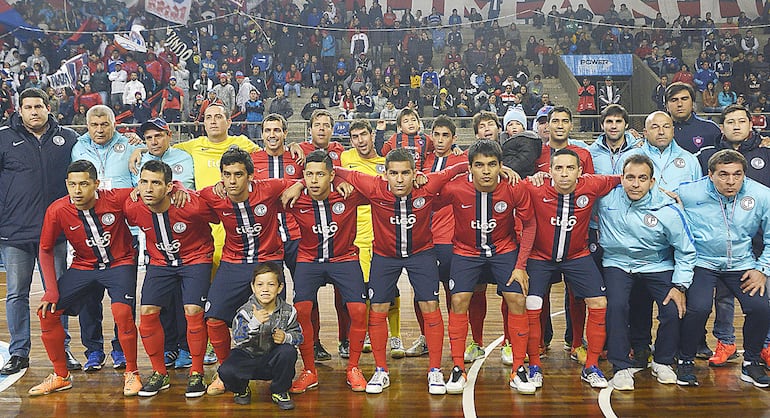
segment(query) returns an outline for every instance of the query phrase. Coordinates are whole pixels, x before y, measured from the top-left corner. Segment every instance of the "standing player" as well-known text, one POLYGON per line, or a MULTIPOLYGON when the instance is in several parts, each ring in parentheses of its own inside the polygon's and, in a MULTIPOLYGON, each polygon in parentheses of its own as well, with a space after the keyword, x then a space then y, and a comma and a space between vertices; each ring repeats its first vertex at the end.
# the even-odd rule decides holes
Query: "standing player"
POLYGON ((169 298, 180 286, 187 324, 187 338, 192 360, 192 364, 185 396, 189 398, 202 396, 207 390, 203 380, 203 357, 206 351, 207 335, 203 308, 207 299, 213 253, 213 244, 208 224, 219 221, 217 216, 195 192, 188 192, 191 200, 182 208, 172 207, 170 193, 173 187, 171 167, 160 161, 149 161, 141 168, 139 184, 141 202, 126 202, 124 210, 129 223, 141 228, 146 235, 147 245, 150 261, 142 290, 140 331, 143 344, 152 364, 153 373, 139 392, 139 396, 154 396, 161 390, 169 388, 169 379, 164 360, 164 333, 159 318, 161 307, 166 306, 169 298))
POLYGON ((54 373, 50 375, 40 384, 28 390, 30 395, 42 395, 71 388, 72 380, 67 368, 64 344, 65 333, 60 318, 64 312, 77 313, 88 301, 83 299, 89 297, 102 297, 101 293, 93 293, 90 288, 95 285, 107 289, 112 302, 111 307, 120 340, 126 355, 126 368, 123 392, 124 396, 135 396, 141 388, 137 364, 137 332, 133 317, 133 308, 136 291, 135 250, 132 245, 132 240, 122 209, 132 189, 99 190, 100 183, 97 177, 97 169, 90 161, 78 160, 69 165, 66 182, 69 196, 58 199, 49 206, 44 220, 40 246, 40 264, 46 283, 46 291, 38 310, 41 326, 41 337, 49 357, 54 366, 54 373), (72 264, 59 280, 55 280, 54 251, 56 240, 63 233, 74 248, 74 258, 72 264))

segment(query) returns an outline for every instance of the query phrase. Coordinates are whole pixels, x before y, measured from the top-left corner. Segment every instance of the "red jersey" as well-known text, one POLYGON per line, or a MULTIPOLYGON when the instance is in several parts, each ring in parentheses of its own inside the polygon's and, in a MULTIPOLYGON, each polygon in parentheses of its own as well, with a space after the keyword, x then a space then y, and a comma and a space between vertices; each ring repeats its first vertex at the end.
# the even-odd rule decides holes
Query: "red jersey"
POLYGON ((519 183, 514 187, 506 181, 500 182, 493 192, 479 192, 474 185, 470 174, 449 183, 441 190, 439 204, 451 205, 454 219, 453 254, 469 257, 490 257, 511 252, 519 248, 514 228, 516 216, 524 222, 533 219, 534 215, 529 191, 519 183))
MULTIPOLYGON (((565 148, 576 152, 580 160, 583 171, 583 174, 594 174, 594 168, 591 155, 588 149, 578 146, 570 144, 565 148)), ((550 159, 552 155, 556 150, 552 149, 549 145, 543 145, 541 150, 540 157, 536 160, 535 165, 537 171, 548 172, 550 167, 550 159)))
POLYGON ((53 251, 58 237, 63 233, 74 249, 74 257, 71 267, 82 270, 100 270, 123 265, 130 265, 135 263, 136 251, 133 247, 131 234, 126 223, 123 207, 133 189, 126 188, 107 190, 97 190, 95 206, 88 210, 78 210, 67 195, 53 202, 46 211, 41 234, 40 247, 43 251, 53 251))
MULTIPOLYGON (((431 228, 434 244, 451 244, 454 234, 454 219, 451 206, 443 206, 434 208, 434 212, 431 222, 431 228)), ((446 157, 438 157, 433 153, 428 154, 424 162, 424 170, 431 172, 438 172, 452 165, 460 163, 468 164, 467 151, 460 155, 455 155, 450 152, 446 157)))
POLYGON ((354 261, 358 260, 358 249, 354 244, 357 228, 357 207, 368 203, 360 193, 355 190, 346 200, 332 187, 332 191, 328 197, 322 201, 313 200, 305 191, 292 208, 286 210, 293 214, 301 227, 302 236, 299 245, 297 261, 302 262, 314 262, 318 263, 354 261))
POLYGON ((172 205, 163 213, 153 213, 141 200, 134 202, 127 200, 124 209, 129 224, 140 227, 146 235, 147 245, 151 265, 176 267, 186 265, 212 263, 214 249, 210 223, 220 222, 215 214, 197 192, 188 190, 189 200, 183 208, 178 208, 172 205))
POLYGON ((200 196, 216 214, 224 227, 226 234, 222 257, 222 261, 237 264, 247 264, 268 261, 278 261, 283 259, 284 254, 283 243, 278 232, 279 224, 277 214, 281 209, 280 196, 284 189, 292 185, 294 181, 283 179, 268 179, 266 180, 254 180, 250 185, 249 197, 246 201, 237 203, 233 202, 228 198, 223 199, 213 193, 213 186, 207 187, 200 191, 200 196))
POLYGON ((597 199, 607 194, 620 183, 620 176, 603 176, 587 174, 579 177, 576 188, 572 193, 565 195, 559 194, 549 181, 539 187, 535 187, 528 181, 520 182, 530 190, 532 202, 536 215, 538 229, 531 257, 534 259, 558 262, 579 258, 590 254, 588 247, 588 230, 593 206, 597 199))
POLYGON ((433 147, 432 140, 430 136, 421 132, 414 134, 408 134, 397 132, 392 135, 383 145, 379 155, 386 156, 389 151, 396 148, 405 148, 410 151, 414 157, 417 170, 422 170, 424 166, 423 162, 429 153, 433 153, 433 147))
MULTIPOLYGON (((264 149, 253 153, 251 155, 255 170, 254 174, 254 178, 260 180, 274 178, 303 179, 302 166, 296 164, 290 152, 286 147, 284 153, 279 156, 271 156, 264 149)), ((300 239, 300 232, 299 227, 293 215, 280 212, 277 216, 279 221, 279 233, 283 242, 300 239)))
POLYGON ((428 174, 428 184, 414 190, 408 196, 397 197, 390 191, 388 183, 384 178, 372 176, 342 168, 335 169, 338 177, 351 184, 371 202, 374 235, 373 252, 383 257, 404 258, 434 247, 430 227, 430 221, 433 204, 439 190, 455 176, 467 171, 467 164, 457 164, 441 172, 428 174))
MULTIPOLYGON (((340 156, 345 150, 344 146, 338 142, 334 141, 330 141, 325 151, 327 151, 332 160, 335 167, 341 166, 340 156)), ((305 155, 318 149, 311 141, 306 141, 299 144, 305 155)))

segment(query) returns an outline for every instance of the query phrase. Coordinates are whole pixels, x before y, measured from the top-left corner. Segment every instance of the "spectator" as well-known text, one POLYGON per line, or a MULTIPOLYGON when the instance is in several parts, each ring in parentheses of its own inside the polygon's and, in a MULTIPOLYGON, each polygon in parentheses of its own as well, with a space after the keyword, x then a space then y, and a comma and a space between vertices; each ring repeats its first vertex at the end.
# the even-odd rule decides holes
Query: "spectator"
POLYGON ((250 94, 251 90, 256 88, 251 84, 250 78, 245 77, 241 71, 237 71, 235 75, 235 79, 237 84, 237 90, 235 104, 236 102, 236 108, 243 112, 243 107, 246 102, 250 99, 250 94))
POLYGON ((712 70, 711 70, 709 62, 705 61, 701 65, 700 69, 695 75, 693 79, 695 85, 701 93, 707 88, 708 83, 716 84, 718 80, 716 73, 712 70))
POLYGON ((498 117, 502 117, 506 113, 506 109, 498 104, 497 96, 491 94, 486 101, 480 105, 479 111, 488 111, 493 113, 497 115, 498 117))
MULTIPOLYGON (((273 64, 273 58, 272 54, 265 52, 263 45, 259 43, 256 48, 256 52, 252 58, 250 65, 253 67, 259 67, 262 73, 266 73, 272 68, 273 64)), ((214 74, 212 71, 210 74, 214 74)))
POLYGON ((558 78, 558 57, 554 53, 553 47, 548 47, 546 54, 543 55, 543 76, 546 78, 558 78))
POLYGON ((582 84, 577 91, 579 98, 577 108, 578 113, 583 116, 580 120, 581 123, 580 132, 594 132, 596 129, 596 90, 587 77, 583 77, 582 84))
POLYGON ((719 55, 719 60, 715 62, 714 72, 716 72, 719 82, 723 83, 731 80, 733 76, 733 63, 723 51, 719 55))
POLYGON ((379 119, 385 120, 387 122, 386 129, 391 130, 396 130, 396 122, 398 115, 399 111, 391 100, 387 100, 385 107, 379 114, 379 119))
POLYGON ((748 29, 745 34, 741 41, 741 48, 745 54, 752 53, 757 54, 759 47, 759 42, 756 37, 755 38, 751 29, 748 29))
POLYGON ((612 77, 605 77, 605 85, 600 87, 598 92, 599 106, 599 112, 601 113, 605 108, 611 104, 620 104, 621 98, 620 91, 618 87, 614 86, 612 77))
POLYGON ((349 138, 350 122, 344 113, 339 113, 337 122, 335 121, 332 132, 332 137, 337 138, 349 138))
POLYGON ((199 67, 199 71, 201 74, 205 72, 209 75, 215 75, 218 69, 218 65, 217 61, 213 58, 213 54, 211 50, 206 50, 204 57, 200 62, 199 67))
POLYGON ((341 113, 344 113, 346 119, 353 119, 355 108, 355 97, 353 96, 352 89, 346 87, 344 94, 341 99, 338 106, 341 113))
POLYGON ((665 75, 661 75, 659 84, 656 87, 652 96, 652 100, 656 105, 657 110, 665 111, 666 107, 666 100, 665 95, 666 89, 668 85, 668 77, 665 75))
POLYGON ((438 95, 439 91, 438 87, 434 84, 432 78, 427 78, 424 83, 419 89, 419 93, 418 110, 422 110, 423 106, 427 104, 432 104, 434 100, 438 95))
POLYGON ((122 69, 122 62, 118 61, 113 64, 113 70, 108 74, 108 78, 111 83, 111 91, 110 102, 113 106, 116 104, 123 103, 123 96, 128 77, 126 71, 122 69))
POLYGON ((125 106, 129 106, 135 103, 135 93, 140 92, 143 100, 146 100, 147 94, 144 84, 138 80, 138 76, 137 72, 131 72, 129 81, 125 85, 122 102, 125 106))
POLYGON ((137 80, 142 83, 147 94, 148 95, 153 95, 157 87, 157 83, 153 76, 145 69, 144 65, 139 65, 137 68, 137 80))
POLYGON ((278 62, 272 72, 272 86, 273 90, 275 90, 280 87, 280 88, 284 88, 286 81, 286 72, 283 68, 283 64, 280 62, 278 62))
POLYGON ((135 95, 135 102, 131 106, 131 110, 133 118, 133 123, 142 124, 152 118, 152 108, 149 103, 148 103, 142 99, 141 92, 137 92, 135 95))
POLYGON ((236 109, 236 96, 234 86, 229 83, 227 74, 222 72, 219 76, 219 83, 211 89, 215 94, 217 99, 222 102, 227 112, 232 115, 236 109))
POLYGON ((265 108, 263 101, 261 100, 259 91, 255 88, 251 87, 248 100, 244 102, 241 111, 246 115, 247 129, 247 133, 250 139, 256 140, 261 138, 261 127, 259 123, 263 121, 265 108))
POLYGON ((363 68, 358 67, 345 81, 344 85, 352 91, 360 91, 361 87, 366 87, 369 83, 369 79, 365 74, 363 68))
POLYGON ((170 76, 167 88, 162 91, 161 96, 162 98, 159 112, 166 121, 170 123, 178 123, 182 122, 182 112, 184 109, 184 103, 186 99, 183 91, 177 84, 176 76, 170 76))
POLYGON ((193 90, 195 93, 206 97, 213 88, 213 82, 208 76, 207 70, 203 70, 200 74, 199 78, 194 82, 193 86, 193 90))
POLYGON ((374 105, 372 99, 368 94, 366 87, 362 87, 355 98, 355 118, 368 118, 374 110, 374 105))
POLYGON ((73 128, 77 133, 81 135, 87 132, 88 130, 86 126, 87 125, 86 118, 86 113, 87 111, 86 106, 82 104, 78 106, 78 112, 73 116, 71 124, 74 125, 81 126, 78 128, 73 128))
POLYGON ((264 99, 268 97, 268 93, 267 82, 259 66, 253 66, 252 69, 252 74, 249 78, 249 81, 252 86, 257 89, 260 94, 260 98, 264 99))
POLYGON ((454 101, 454 97, 448 92, 446 88, 441 88, 438 96, 434 98, 432 105, 433 109, 433 116, 435 117, 440 115, 444 115, 454 117, 455 115, 454 101))
POLYGON ((287 93, 290 91, 294 91, 296 93, 296 97, 301 97, 302 76, 296 65, 292 63, 286 73, 285 77, 284 92, 287 93))
POLYGON ((683 63, 680 69, 674 76, 672 81, 673 83, 680 82, 687 84, 694 87, 695 85, 693 79, 693 74, 689 71, 689 67, 683 63))
POLYGON ((715 89, 715 84, 713 81, 709 81, 706 87, 702 93, 702 98, 703 112, 708 113, 720 113, 721 109, 718 104, 717 92, 715 89))
POLYGON ((385 108, 387 104, 388 100, 386 93, 384 88, 380 88, 382 89, 377 90, 377 95, 373 96, 372 99, 373 105, 373 109, 372 113, 367 118, 374 119, 379 118, 381 113, 385 108))
POLYGON ((732 104, 735 104, 737 101, 737 94, 731 89, 732 83, 726 80, 722 85, 722 91, 719 92, 717 100, 718 100, 718 106, 723 109, 732 104))
POLYGON ((671 74, 675 73, 679 70, 680 66, 680 60, 675 56, 670 48, 665 48, 665 54, 662 58, 663 62, 663 67, 662 65, 663 70, 660 75, 667 74, 671 74))
POLYGON ((281 114, 284 118, 288 120, 294 113, 293 109, 290 103, 284 94, 283 88, 280 87, 275 90, 276 96, 271 103, 269 107, 268 113, 274 113, 281 114))
POLYGON ((367 54, 369 50, 369 40, 367 35, 361 31, 361 27, 356 27, 354 35, 350 38, 350 54, 355 57, 361 53, 367 54))

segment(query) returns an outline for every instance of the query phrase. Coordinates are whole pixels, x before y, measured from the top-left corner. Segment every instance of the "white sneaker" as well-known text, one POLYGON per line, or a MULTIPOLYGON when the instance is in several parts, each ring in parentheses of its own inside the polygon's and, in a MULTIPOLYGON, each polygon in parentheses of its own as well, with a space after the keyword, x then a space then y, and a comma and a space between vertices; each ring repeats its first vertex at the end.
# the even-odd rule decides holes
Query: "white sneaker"
POLYGON ((402 341, 400 337, 390 337, 390 345, 391 349, 390 353, 391 357, 395 359, 399 359, 405 357, 405 348, 402 341))
POLYGON ((466 349, 464 353, 464 363, 471 363, 479 359, 484 358, 486 354, 483 348, 480 347, 476 342, 472 342, 466 349))
POLYGON ((429 371, 428 376, 429 393, 433 395, 442 395, 447 393, 446 385, 443 379, 443 374, 440 369, 433 368, 429 371))
POLYGON ((501 348, 501 361, 503 365, 510 366, 513 364, 513 356, 511 344, 507 343, 501 348))
POLYGON ((584 369, 581 373, 581 379, 586 382, 589 383, 592 388, 604 388, 608 387, 608 383, 605 377, 602 372, 597 366, 592 366, 584 369))
POLYGON ((624 391, 629 391, 634 390, 634 382, 633 373, 630 368, 626 368, 616 372, 610 382, 613 388, 617 390, 624 391))
POLYGON ((467 379, 465 373, 459 366, 455 366, 452 370, 449 381, 446 384, 446 389, 447 393, 452 394, 462 394, 464 389, 465 384, 467 379))
POLYGON ((541 388, 543 385, 543 376, 542 369, 538 366, 529 366, 529 376, 528 378, 529 382, 533 383, 536 388, 541 388))
POLYGON ((652 375, 656 377, 658 382, 662 384, 675 384, 677 381, 677 377, 676 373, 670 365, 660 364, 652 361, 651 365, 652 371, 652 375))
POLYGON ((420 335, 405 352, 406 357, 418 357, 429 353, 428 352, 427 343, 424 335, 420 335))
POLYGON ((516 389, 519 393, 526 394, 534 394, 536 391, 536 386, 528 380, 528 371, 523 367, 525 366, 521 366, 513 373, 511 373, 511 378, 509 383, 510 387, 516 389))
POLYGON ((369 381, 366 386, 366 393, 373 394, 377 394, 382 393, 382 391, 390 385, 389 378, 389 373, 382 368, 377 367, 372 377, 369 381))

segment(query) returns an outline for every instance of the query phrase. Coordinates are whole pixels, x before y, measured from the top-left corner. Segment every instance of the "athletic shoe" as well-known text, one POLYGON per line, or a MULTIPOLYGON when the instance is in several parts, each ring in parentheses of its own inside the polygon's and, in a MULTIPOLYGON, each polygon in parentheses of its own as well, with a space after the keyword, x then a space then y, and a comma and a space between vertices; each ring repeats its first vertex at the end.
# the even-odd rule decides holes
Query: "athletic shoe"
POLYGON ((113 363, 113 368, 116 369, 125 369, 127 364, 124 352, 112 350, 111 354, 111 358, 113 363))
POLYGON ((192 372, 188 378, 188 382, 185 394, 185 398, 194 398, 201 397, 207 392, 207 388, 204 382, 203 378, 203 374, 196 372, 192 372))
POLYGON ((542 369, 538 365, 529 366, 529 372, 528 381, 532 383, 536 388, 542 387, 543 383, 543 376, 542 369))
POLYGON ((67 369, 71 371, 77 370, 81 370, 82 369, 82 365, 81 364, 75 357, 71 352, 70 350, 66 350, 65 352, 66 358, 67 369))
POLYGON ((465 384, 467 380, 465 372, 458 366, 454 366, 451 373, 449 381, 446 383, 446 387, 447 393, 452 394, 462 394, 464 389, 465 384))
POLYGON ((391 357, 395 359, 399 359, 405 357, 405 348, 402 341, 400 337, 390 337, 390 349, 391 347, 390 353, 391 357))
POLYGON ((428 379, 429 393, 432 395, 442 395, 447 393, 446 385, 443 379, 443 374, 440 369, 436 368, 431 368, 427 375, 428 379))
POLYGON ((165 366, 167 367, 171 367, 175 365, 175 360, 177 359, 178 355, 178 350, 172 350, 168 351, 164 351, 164 358, 165 366))
POLYGON ((330 353, 328 353, 319 341, 314 344, 314 358, 315 362, 321 362, 331 360, 332 357, 330 353))
POLYGON ((472 342, 466 349, 464 355, 464 363, 471 363, 476 360, 481 359, 485 357, 485 352, 476 342, 472 342))
POLYGON ((570 358, 575 361, 582 365, 585 365, 587 356, 587 348, 584 346, 580 346, 571 350, 570 358))
POLYGON ((366 393, 373 394, 377 394, 382 393, 382 391, 390 385, 389 377, 389 373, 382 368, 377 367, 372 377, 367 384, 365 389, 366 393))
POLYGON ((711 350, 707 345, 704 339, 703 345, 698 348, 696 354, 696 358, 701 359, 705 359, 707 360, 715 354, 711 351, 711 350))
POLYGON ((741 373, 741 380, 747 382, 752 383, 755 387, 764 388, 770 386, 770 377, 767 376, 763 366, 758 361, 754 361, 743 365, 741 373))
POLYGON ((581 380, 589 383, 592 388, 604 388, 608 387, 608 383, 605 377, 602 372, 597 366, 592 366, 584 369, 581 373, 581 380))
POLYGON ((100 370, 106 362, 106 357, 104 352, 98 351, 94 351, 89 354, 86 362, 83 367, 83 370, 87 372, 100 370))
POLYGON ((770 368, 770 347, 764 347, 761 351, 760 355, 761 359, 765 364, 765 365, 769 370, 770 368))
POLYGON ((652 371, 652 375, 656 377, 658 382, 662 384, 673 384, 677 383, 677 374, 673 369, 671 365, 660 364, 653 361, 651 364, 652 371))
POLYGON ((156 395, 160 390, 164 390, 170 387, 170 382, 168 374, 162 375, 156 371, 153 371, 153 374, 149 377, 148 381, 144 384, 142 388, 138 393, 139 396, 144 397, 148 397, 156 395))
POLYGON ((515 372, 511 373, 509 383, 510 387, 516 389, 519 393, 526 394, 534 394, 536 390, 536 386, 528 380, 528 371, 523 367, 525 366, 520 366, 515 372))
POLYGON ((177 369, 189 368, 192 364, 192 361, 190 352, 186 350, 180 349, 177 357, 174 363, 174 368, 177 369))
POLYGON ((634 378, 631 369, 627 368, 626 369, 618 370, 614 375, 610 382, 613 388, 617 390, 624 391, 630 391, 634 390, 634 378))
POLYGON ((424 335, 420 335, 405 352, 406 357, 418 357, 423 355, 428 354, 427 342, 424 335))
POLYGON ((225 388, 224 384, 217 373, 216 373, 213 380, 207 387, 206 394, 210 396, 217 396, 225 393, 225 388))
POLYGON ((124 396, 136 396, 141 389, 142 389, 142 385, 138 371, 133 372, 124 372, 124 383, 123 392, 124 396))
POLYGON ((68 373, 67 377, 62 377, 53 373, 47 376, 43 382, 33 387, 28 391, 29 395, 34 396, 46 395, 53 392, 66 390, 72 388, 72 383, 71 374, 68 373))
POLYGON ((291 393, 296 394, 303 393, 308 390, 314 388, 318 386, 318 380, 317 375, 309 370, 304 370, 299 376, 293 383, 289 391, 291 393))
POLYGON ((709 366, 715 367, 719 367, 723 366, 727 364, 728 360, 732 359, 737 358, 736 348, 736 344, 725 344, 720 341, 718 341, 714 354, 714 355, 709 358, 709 366))
POLYGON ((694 368, 695 366, 693 361, 685 361, 679 360, 676 372, 677 376, 676 384, 683 386, 698 386, 697 378, 694 373, 694 368))
POLYGON ((280 393, 273 393, 271 396, 273 402, 276 403, 280 410, 291 410, 295 408, 294 402, 292 401, 288 392, 284 392, 280 393))
POLYGON ((501 361, 503 365, 507 366, 511 366, 513 363, 513 359, 512 348, 510 344, 506 343, 501 349, 501 361))
POLYGON ((633 349, 633 368, 644 369, 650 367, 652 360, 652 354, 649 345, 645 347, 639 347, 633 349))
POLYGON ((548 352, 549 348, 548 346, 542 347, 544 346, 540 346, 539 349, 539 355, 540 359, 544 359, 548 357, 548 352))
POLYGON ((369 334, 367 332, 362 348, 362 352, 365 353, 370 353, 372 350, 369 334))
POLYGON ((348 359, 350 356, 350 345, 349 340, 345 340, 339 343, 338 348, 338 352, 341 358, 348 359))
POLYGON ((210 342, 207 344, 207 348, 206 351, 204 355, 203 364, 206 365, 210 365, 214 364, 218 362, 218 359, 213 347, 210 342))
POLYGON ((247 384, 245 391, 242 393, 235 393, 233 398, 234 402, 235 403, 241 405, 246 405, 250 404, 251 400, 251 391, 248 385, 247 384))
POLYGON ((365 391, 367 386, 367 382, 361 370, 357 367, 354 367, 347 371, 347 383, 351 388, 352 392, 361 392, 365 391))

